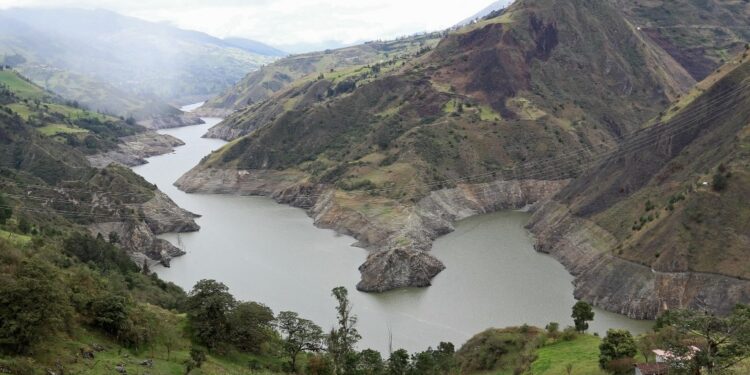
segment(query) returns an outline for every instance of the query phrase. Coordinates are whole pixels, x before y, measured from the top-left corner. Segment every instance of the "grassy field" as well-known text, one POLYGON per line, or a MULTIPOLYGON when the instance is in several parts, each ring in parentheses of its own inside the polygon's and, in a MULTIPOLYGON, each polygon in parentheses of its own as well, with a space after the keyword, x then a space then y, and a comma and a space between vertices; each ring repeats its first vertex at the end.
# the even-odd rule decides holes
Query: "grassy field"
MULTIPOLYGON (((103 375, 116 373, 115 369, 118 365, 124 367, 128 374, 177 375, 185 374, 185 363, 189 358, 191 345, 185 330, 186 319, 184 315, 177 314, 149 305, 150 310, 156 313, 163 324, 170 327, 169 331, 173 332, 169 337, 163 332, 157 333, 154 344, 136 349, 127 349, 118 345, 109 338, 95 330, 79 327, 73 328, 71 332, 48 338, 36 349, 33 362, 53 368, 57 362, 63 367, 65 374, 103 375), (92 352, 95 358, 83 358, 82 352, 92 352), (146 359, 152 359, 151 366, 144 364, 146 359), (165 342, 171 342, 169 354, 165 342), (99 351, 92 350, 95 346, 99 347, 99 351)), ((281 366, 278 359, 273 359, 235 352, 231 352, 223 356, 208 355, 201 368, 192 371, 190 375, 220 375, 259 374, 272 373, 267 371, 250 371, 249 366, 250 362, 266 365, 272 362, 277 366, 281 366)), ((0 356, 0 364, 19 360, 0 356)))
POLYGON ((0 83, 7 85, 16 95, 23 99, 42 99, 46 94, 43 89, 22 79, 15 71, 4 70, 0 72, 0 83))
POLYGON ((88 133, 88 130, 77 127, 73 125, 61 124, 51 124, 37 129, 42 133, 47 136, 53 136, 59 134, 67 134, 88 133))
POLYGON ((14 233, 8 232, 0 229, 0 238, 5 239, 16 245, 21 246, 28 244, 31 240, 30 236, 14 233))
POLYGON ((569 363, 573 365, 573 374, 580 375, 605 375, 606 373, 598 367, 598 361, 600 338, 589 335, 581 335, 571 341, 560 341, 550 345, 540 348, 537 352, 538 357, 532 364, 530 374, 537 375, 555 375, 566 374, 566 367, 569 363))

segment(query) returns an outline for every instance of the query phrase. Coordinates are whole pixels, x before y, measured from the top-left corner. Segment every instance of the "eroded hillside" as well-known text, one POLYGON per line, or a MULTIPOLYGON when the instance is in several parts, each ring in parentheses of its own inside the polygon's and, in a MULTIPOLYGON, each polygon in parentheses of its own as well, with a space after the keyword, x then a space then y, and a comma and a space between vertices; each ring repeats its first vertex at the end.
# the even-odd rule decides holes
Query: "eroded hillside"
POLYGON ((271 98, 237 113, 219 126, 227 138, 246 134, 207 158, 177 183, 183 190, 192 191, 272 195, 279 200, 308 208, 318 224, 356 236, 363 246, 389 251, 377 253, 363 266, 363 290, 381 290, 410 285, 425 285, 443 266, 426 253, 432 239, 450 230, 452 221, 473 214, 505 208, 522 207, 552 194, 600 154, 613 150, 618 143, 688 90, 696 82, 680 64, 627 20, 625 13, 610 2, 580 0, 558 1, 530 0, 517 2, 504 13, 449 33, 434 49, 424 51, 408 61, 390 61, 331 74, 323 74, 280 91, 271 98), (399 263, 403 268, 378 266, 390 262, 399 263))
POLYGON ((750 176, 750 64, 747 51, 737 60, 733 60, 709 77, 688 96, 666 111, 670 116, 643 129, 625 141, 618 150, 601 161, 598 166, 575 180, 534 216, 531 228, 539 237, 539 249, 550 253, 568 266, 576 276, 577 295, 611 310, 642 318, 652 318, 665 309, 683 308, 705 308, 724 313, 750 298, 749 265, 747 259, 750 211, 746 201, 750 176))

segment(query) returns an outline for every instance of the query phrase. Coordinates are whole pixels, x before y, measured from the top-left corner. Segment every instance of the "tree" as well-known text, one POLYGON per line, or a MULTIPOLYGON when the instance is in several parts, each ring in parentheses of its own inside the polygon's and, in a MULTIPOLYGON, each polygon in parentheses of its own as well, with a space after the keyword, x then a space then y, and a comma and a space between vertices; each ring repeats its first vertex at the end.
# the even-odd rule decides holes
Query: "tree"
POLYGON ((713 177, 713 179, 712 186, 715 191, 720 192, 726 189, 728 184, 728 181, 727 176, 721 173, 716 173, 713 177))
POLYGON ((230 336, 230 341, 239 349, 246 352, 256 353, 260 351, 261 345, 272 337, 274 315, 271 309, 264 305, 254 302, 244 302, 237 305, 231 312, 229 316, 230 336))
POLYGON ((107 333, 118 339, 125 329, 128 322, 128 315, 129 305, 127 300, 124 296, 108 294, 90 301, 88 308, 93 320, 93 325, 101 329, 107 333))
POLYGON ((202 348, 198 347, 192 347, 190 351, 190 358, 185 361, 186 369, 186 374, 190 374, 193 369, 200 368, 206 359, 206 352, 202 348))
POLYGON ((744 305, 738 305, 728 317, 720 317, 706 312, 683 310, 673 311, 664 315, 660 320, 661 326, 670 326, 676 329, 681 335, 670 343, 668 347, 673 354, 675 358, 683 358, 676 367, 688 367, 696 369, 705 368, 708 374, 718 374, 726 371, 742 361, 750 357, 750 306, 744 305), (693 345, 699 348, 697 352, 693 349, 693 345))
POLYGON ((388 360, 388 375, 405 375, 409 370, 409 355, 407 351, 403 349, 400 349, 393 352, 390 356, 388 360))
POLYGON ((366 349, 361 351, 359 355, 360 358, 359 363, 359 372, 364 375, 379 375, 384 373, 385 368, 381 354, 377 351, 370 349, 366 349))
POLYGON ((11 218, 13 212, 9 202, 5 199, 3 195, 0 195, 0 225, 2 225, 6 224, 7 220, 11 218))
MULTIPOLYGON (((599 360, 599 364, 602 369, 609 369, 612 362, 626 359, 631 359, 636 356, 638 352, 634 338, 628 330, 610 329, 605 337, 602 341, 599 347, 600 351, 599 360)), ((632 367, 627 369, 632 372, 632 367)))
POLYGON ((345 360, 350 353, 354 352, 354 347, 361 338, 356 328, 357 317, 351 313, 352 306, 348 298, 348 290, 344 287, 337 287, 332 290, 332 294, 336 299, 338 303, 336 308, 337 314, 337 322, 338 326, 330 333, 328 340, 328 350, 331 354, 338 374, 344 374, 344 364, 345 360))
POLYGON ((118 233, 113 231, 108 234, 109 243, 114 244, 119 243, 120 238, 118 233))
POLYGON ((415 375, 430 374, 438 374, 437 364, 435 358, 433 349, 429 347, 427 351, 426 351, 413 354, 411 358, 411 366, 409 370, 410 373, 415 375))
POLYGON ((448 374, 455 373, 457 368, 457 364, 455 356, 455 347, 452 343, 448 342, 440 342, 437 349, 434 353, 438 367, 441 373, 448 374))
POLYGON ((593 321, 595 314, 593 310, 591 305, 584 301, 578 301, 573 307, 571 316, 574 320, 575 327, 578 332, 584 332, 589 328, 588 321, 593 321))
POLYGON ((187 299, 186 308, 189 322, 194 334, 198 341, 210 349, 214 349, 220 344, 226 342, 229 332, 229 313, 236 303, 234 297, 228 292, 228 288, 223 284, 214 280, 201 280, 194 286, 187 299))
POLYGON ((167 361, 171 360, 170 359, 172 350, 176 347, 181 337, 180 333, 174 326, 170 325, 160 325, 161 331, 159 335, 159 340, 161 344, 165 348, 167 355, 167 361))
POLYGON ((23 217, 21 217, 18 223, 18 229, 24 234, 28 234, 31 230, 31 225, 27 218, 23 217))
POLYGON ((278 314, 276 321, 278 327, 284 337, 284 349, 290 357, 292 370, 296 372, 296 361, 298 354, 304 351, 309 351, 316 352, 322 350, 323 333, 322 329, 310 320, 300 318, 297 313, 288 311, 283 311, 278 314))
POLYGON ((35 343, 55 331, 64 327, 72 313, 69 303, 69 298, 62 286, 58 273, 53 267, 43 261, 33 258, 21 262, 13 273, 3 273, 0 277, 0 347, 11 352, 22 354, 28 352, 35 343))

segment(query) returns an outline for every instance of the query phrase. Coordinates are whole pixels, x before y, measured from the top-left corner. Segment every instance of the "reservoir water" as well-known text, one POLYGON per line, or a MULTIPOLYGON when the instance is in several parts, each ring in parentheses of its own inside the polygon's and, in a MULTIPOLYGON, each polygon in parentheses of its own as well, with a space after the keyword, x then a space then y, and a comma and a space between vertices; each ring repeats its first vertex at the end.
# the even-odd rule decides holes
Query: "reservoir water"
MULTIPOLYGON (((188 290, 200 279, 216 279, 226 284, 237 299, 263 302, 276 312, 290 310, 314 321, 327 331, 335 322, 334 300, 330 289, 344 285, 349 289, 362 339, 359 349, 371 348, 387 352, 392 341, 392 349, 423 350, 442 341, 451 341, 458 347, 474 334, 488 328, 526 324, 542 326, 554 320, 563 326, 572 325, 570 311, 574 303, 572 278, 562 266, 552 258, 534 251, 531 239, 523 227, 530 215, 520 212, 504 212, 470 218, 457 224, 456 231, 437 240, 432 251, 447 267, 428 288, 399 290, 383 294, 360 293, 354 288, 359 279, 358 266, 366 259, 367 251, 351 246, 355 239, 314 227, 313 222, 303 210, 278 204, 268 198, 219 195, 186 194, 173 187, 173 182, 199 162, 201 158, 226 143, 220 140, 200 138, 218 119, 207 118, 207 124, 159 131, 182 139, 186 144, 171 154, 150 158, 148 164, 134 168, 137 173, 154 183, 182 207, 203 216, 197 220, 202 229, 198 232, 178 235, 170 234, 162 237, 186 250, 187 255, 173 260, 170 268, 155 268, 159 276, 188 290)), ((597 310, 590 330, 602 334, 609 328, 626 328, 637 334, 649 328, 650 322, 635 321, 619 315, 597 310)))

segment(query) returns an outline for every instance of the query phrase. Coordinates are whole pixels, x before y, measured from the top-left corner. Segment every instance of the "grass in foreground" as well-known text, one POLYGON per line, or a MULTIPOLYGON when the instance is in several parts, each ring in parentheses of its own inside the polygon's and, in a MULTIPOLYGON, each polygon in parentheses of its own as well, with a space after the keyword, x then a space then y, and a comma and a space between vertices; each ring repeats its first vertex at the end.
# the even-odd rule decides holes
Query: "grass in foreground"
POLYGON ((573 374, 580 375, 604 375, 607 373, 599 368, 598 362, 600 338, 589 335, 580 335, 570 341, 559 341, 541 348, 537 352, 537 358, 532 364, 530 374, 537 375, 553 375, 566 374, 566 367, 569 363, 573 365, 573 374))

